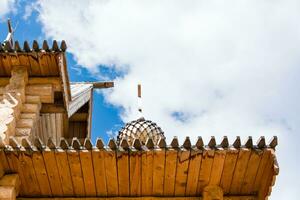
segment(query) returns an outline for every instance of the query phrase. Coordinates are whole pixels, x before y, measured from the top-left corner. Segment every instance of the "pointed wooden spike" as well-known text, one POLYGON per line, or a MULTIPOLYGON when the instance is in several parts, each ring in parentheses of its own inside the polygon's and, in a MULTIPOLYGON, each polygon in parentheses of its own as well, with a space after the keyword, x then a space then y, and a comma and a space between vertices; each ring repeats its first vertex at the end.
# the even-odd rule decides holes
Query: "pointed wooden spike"
POLYGON ((233 144, 233 147, 238 148, 242 147, 241 146, 241 141, 240 136, 237 136, 236 139, 233 144))
POLYGON ((102 139, 101 138, 97 138, 96 145, 97 148, 99 149, 103 149, 104 147, 104 143, 102 139))
POLYGON ((54 143, 52 138, 50 137, 47 142, 47 146, 52 150, 56 149, 56 145, 54 143))
POLYGON ((15 41, 15 50, 18 52, 22 52, 22 50, 18 41, 15 41))
POLYGON ((59 48, 56 40, 53 40, 52 50, 55 51, 59 51, 59 48))
POLYGON ((65 150, 69 149, 69 145, 66 139, 65 138, 61 138, 60 143, 60 148, 64 150, 65 150))
POLYGON ((261 149, 262 149, 266 147, 265 137, 263 136, 261 136, 257 142, 257 147, 261 149))
POLYGON ((63 52, 65 52, 67 48, 67 46, 65 40, 62 40, 61 45, 60 47, 63 52))
POLYGON ((11 136, 9 139, 9 144, 12 148, 16 149, 20 149, 21 147, 21 146, 14 137, 11 136))
POLYGON ((161 137, 158 142, 158 147, 162 148, 166 148, 167 145, 166 144, 165 138, 163 138, 161 137))
POLYGON ((49 47, 46 39, 45 41, 44 39, 42 47, 44 49, 42 50, 49 51, 49 47))
POLYGON ((222 148, 228 148, 229 147, 229 143, 228 138, 227 136, 224 136, 222 141, 220 145, 222 148))
POLYGON ((202 149, 204 147, 204 143, 202 137, 200 136, 199 135, 196 143, 196 147, 199 149, 202 149))
POLYGON ((92 150, 93 149, 93 145, 90 139, 89 138, 85 138, 84 143, 84 147, 88 150, 92 150))
POLYGON ((171 145, 172 148, 179 148, 179 142, 177 137, 175 135, 173 139, 174 140, 172 140, 170 145, 171 145))
POLYGON ((39 51, 40 49, 39 50, 39 45, 37 41, 35 40, 34 40, 32 45, 32 49, 35 51, 39 51))
POLYGON ((211 148, 215 148, 216 146, 216 141, 214 136, 211 136, 211 138, 208 144, 209 147, 211 148))
POLYGON ((269 145, 269 147, 273 148, 274 150, 275 148, 278 144, 278 140, 277 136, 273 136, 273 137, 270 142, 269 145))
POLYGON ((25 52, 30 52, 31 51, 28 41, 24 41, 24 43, 23 48, 25 52))
POLYGON ((245 147, 248 148, 253 148, 253 141, 251 136, 249 136, 245 144, 245 147))
POLYGON ((117 145, 114 139, 110 139, 108 145, 110 149, 115 150, 117 149, 117 145))
POLYGON ((72 139, 72 147, 76 150, 80 150, 82 148, 81 145, 80 141, 75 137, 72 139))
POLYGON ((133 146, 135 149, 140 150, 141 150, 142 146, 142 144, 140 140, 138 139, 134 139, 133 146))
POLYGON ((34 140, 34 144, 37 149, 41 151, 45 149, 46 147, 43 143, 39 137, 36 137, 34 140))
POLYGON ((153 149, 154 147, 155 146, 152 138, 148 138, 146 142, 146 147, 149 149, 153 149))
POLYGON ((122 148, 126 150, 129 149, 129 145, 127 139, 122 139, 120 145, 122 148))
POLYGON ((182 146, 186 149, 190 149, 191 147, 191 142, 189 137, 186 137, 186 138, 182 146))
POLYGON ((22 146, 26 149, 31 150, 33 150, 31 143, 27 138, 23 138, 21 144, 22 142, 22 146))

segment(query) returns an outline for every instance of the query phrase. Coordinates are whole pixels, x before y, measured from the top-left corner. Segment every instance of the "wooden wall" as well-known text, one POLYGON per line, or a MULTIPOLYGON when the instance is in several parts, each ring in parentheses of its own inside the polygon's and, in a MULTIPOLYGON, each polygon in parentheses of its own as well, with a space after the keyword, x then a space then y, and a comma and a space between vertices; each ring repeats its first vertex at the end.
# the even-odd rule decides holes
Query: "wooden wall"
POLYGON ((67 125, 68 124, 64 123, 64 118, 66 114, 62 113, 42 113, 40 116, 36 129, 33 133, 33 138, 38 137, 45 143, 46 143, 49 137, 53 137, 52 138, 55 143, 55 144, 59 144, 61 136, 62 137, 64 137, 64 131, 67 125))

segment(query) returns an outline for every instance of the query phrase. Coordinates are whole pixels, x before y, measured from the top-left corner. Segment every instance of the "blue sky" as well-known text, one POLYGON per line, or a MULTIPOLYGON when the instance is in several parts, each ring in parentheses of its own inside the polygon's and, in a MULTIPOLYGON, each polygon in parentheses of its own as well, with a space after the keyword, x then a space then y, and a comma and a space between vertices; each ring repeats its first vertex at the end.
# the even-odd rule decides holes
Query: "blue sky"
MULTIPOLYGON (((19 27, 14 37, 20 41, 36 39, 41 42, 44 38, 50 39, 66 40, 68 47, 68 65, 71 81, 113 80, 116 84, 113 89, 103 90, 102 94, 95 93, 93 120, 93 139, 99 136, 108 139, 107 133, 115 133, 126 122, 136 119, 138 115, 137 110, 136 85, 141 82, 143 89, 143 113, 146 118, 156 122, 164 131, 168 142, 176 134, 181 142, 188 134, 193 142, 200 134, 206 142, 213 134, 220 141, 223 135, 228 135, 230 143, 238 134, 244 141, 250 134, 256 141, 262 134, 268 139, 275 135, 279 136, 279 145, 277 151, 281 172, 271 198, 275 200, 284 199, 298 199, 300 192, 293 180, 300 179, 298 167, 300 160, 297 147, 300 139, 300 105, 299 79, 300 69, 300 21, 300 1, 296 0, 259 1, 247 0, 242 1, 226 0, 196 1, 167 0, 163 1, 150 0, 134 1, 114 0, 102 1, 96 0, 84 1, 38 0, 34 1, 16 0, 2 0, 0 4, 0 18, 5 19, 10 16, 14 24, 19 20, 19 27), (29 16, 25 21, 24 16, 29 16)), ((0 22, 0 38, 4 39, 7 31, 5 22, 0 22)))
MULTIPOLYGON (((14 39, 19 41, 22 46, 25 40, 29 41, 32 45, 33 40, 37 40, 41 45, 43 41, 46 37, 42 30, 42 26, 37 18, 38 13, 36 11, 32 12, 30 16, 25 20, 24 18, 25 12, 25 8, 28 2, 24 1, 20 1, 16 13, 10 13, 4 18, 0 21, 0 36, 1 40, 4 40, 7 34, 7 24, 5 19, 10 18, 12 22, 13 28, 17 24, 17 29, 14 35, 14 39)), ((121 120, 118 113, 119 112, 119 108, 110 104, 106 102, 101 92, 94 92, 94 96, 92 132, 92 140, 95 141, 97 137, 101 137, 104 141, 108 141, 108 140, 111 135, 109 135, 110 131, 117 132, 124 123, 121 120)), ((70 81, 74 82, 89 81, 101 81, 98 76, 96 77, 92 74, 85 68, 75 62, 73 58, 72 54, 67 52, 67 62, 70 79, 70 81)), ((115 78, 115 73, 111 70, 107 70, 103 65, 100 71, 103 76, 115 78)), ((48 43, 52 45, 52 39, 48 39, 48 43)), ((60 41, 60 38, 57 40, 60 41)))

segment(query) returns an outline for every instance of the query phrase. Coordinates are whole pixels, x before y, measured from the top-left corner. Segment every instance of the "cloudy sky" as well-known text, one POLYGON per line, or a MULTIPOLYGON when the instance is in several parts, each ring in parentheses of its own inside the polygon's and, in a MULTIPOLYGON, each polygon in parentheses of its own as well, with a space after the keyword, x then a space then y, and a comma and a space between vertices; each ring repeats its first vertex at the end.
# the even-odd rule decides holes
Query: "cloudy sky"
POLYGON ((136 84, 141 83, 143 88, 143 108, 145 117, 158 123, 162 128, 169 139, 176 134, 181 141, 188 134, 194 141, 199 134, 207 140, 211 135, 215 135, 219 142, 223 135, 228 135, 231 140, 238 134, 244 139, 251 134, 255 140, 262 134, 268 139, 275 135, 279 136, 279 145, 277 153, 281 171, 272 195, 271 200, 290 199, 299 199, 300 193, 296 181, 300 179, 300 173, 296 166, 300 164, 300 151, 296 148, 300 137, 300 94, 299 90, 300 80, 300 0, 244 0, 240 1, 226 0, 190 0, 186 1, 128 0, 77 1, 43 0, 32 1, 18 0, 0 0, 0 35, 3 40, 6 33, 5 19, 10 16, 15 24, 19 22, 15 37, 20 41, 36 39, 40 41, 47 39, 67 40, 68 48, 68 67, 72 81, 95 80, 115 80, 115 88, 104 90, 95 94, 93 138, 101 136, 105 139, 116 133, 123 123, 137 118, 136 84))

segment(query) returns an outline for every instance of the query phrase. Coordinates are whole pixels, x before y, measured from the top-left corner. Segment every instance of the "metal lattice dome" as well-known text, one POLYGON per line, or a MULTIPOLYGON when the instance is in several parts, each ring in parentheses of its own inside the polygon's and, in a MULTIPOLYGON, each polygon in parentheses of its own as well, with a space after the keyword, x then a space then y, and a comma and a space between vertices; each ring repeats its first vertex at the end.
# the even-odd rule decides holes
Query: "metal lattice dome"
POLYGON ((127 139, 129 144, 133 146, 134 139, 140 139, 141 143, 145 145, 147 138, 152 138, 154 144, 158 144, 157 143, 160 138, 165 138, 164 133, 160 127, 155 123, 149 120, 145 120, 143 117, 136 120, 132 121, 126 124, 125 125, 119 132, 117 139, 119 145, 122 139, 127 139))

